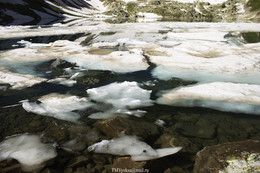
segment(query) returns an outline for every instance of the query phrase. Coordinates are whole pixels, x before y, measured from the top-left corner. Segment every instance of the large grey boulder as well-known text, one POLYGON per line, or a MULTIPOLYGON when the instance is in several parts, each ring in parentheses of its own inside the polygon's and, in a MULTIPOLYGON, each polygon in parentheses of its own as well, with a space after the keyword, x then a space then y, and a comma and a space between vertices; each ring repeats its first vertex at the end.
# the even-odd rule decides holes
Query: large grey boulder
POLYGON ((197 153, 195 161, 194 169, 194 173, 233 173, 246 172, 255 173, 260 172, 260 142, 256 140, 245 140, 247 141, 234 142, 230 142, 213 146, 208 146, 203 149, 197 153))

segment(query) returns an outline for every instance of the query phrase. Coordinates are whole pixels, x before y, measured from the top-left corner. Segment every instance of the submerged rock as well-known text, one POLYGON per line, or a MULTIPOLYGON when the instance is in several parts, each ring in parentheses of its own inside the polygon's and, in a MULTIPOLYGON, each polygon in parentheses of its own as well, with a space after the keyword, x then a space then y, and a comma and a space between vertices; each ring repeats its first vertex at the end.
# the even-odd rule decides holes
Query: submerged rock
POLYGON ((123 170, 127 170, 134 172, 139 172, 137 171, 135 170, 142 170, 146 169, 144 168, 146 164, 146 162, 145 161, 139 162, 134 161, 129 157, 121 157, 116 159, 115 158, 112 168, 112 172, 121 172, 123 170))
POLYGON ((248 140, 247 141, 233 142, 226 143, 213 146, 209 146, 204 148, 204 149, 197 153, 194 168, 194 173, 208 172, 217 173, 222 172, 220 173, 231 172, 255 172, 255 173, 260 171, 260 141, 248 140))
POLYGON ((128 135, 133 135, 141 137, 145 139, 150 138, 154 136, 158 136, 160 132, 159 132, 158 128, 155 124, 147 122, 137 121, 120 117, 116 117, 114 118, 102 121, 97 122, 95 125, 95 126, 108 136, 111 137, 119 137, 122 133, 122 132, 128 135))
POLYGON ((76 157, 70 160, 67 166, 69 167, 73 167, 71 168, 75 167, 84 166, 89 162, 89 158, 84 156, 80 156, 76 157))

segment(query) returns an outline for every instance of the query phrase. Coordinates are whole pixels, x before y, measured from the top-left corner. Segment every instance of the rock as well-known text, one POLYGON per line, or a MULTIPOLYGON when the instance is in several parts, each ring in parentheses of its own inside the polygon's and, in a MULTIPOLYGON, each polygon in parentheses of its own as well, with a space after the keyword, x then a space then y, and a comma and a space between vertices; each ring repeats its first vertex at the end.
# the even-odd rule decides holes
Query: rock
POLYGON ((15 164, 4 168, 1 168, 0 172, 3 173, 22 173, 23 172, 21 168, 21 165, 19 164, 15 164))
POLYGON ((90 129, 88 126, 84 125, 74 125, 72 126, 68 129, 69 133, 70 140, 71 139, 73 139, 80 135, 82 135, 88 133, 88 132, 90 129))
POLYGON ((172 169, 172 172, 175 173, 184 173, 185 172, 182 168, 178 166, 174 166, 172 169))
POLYGON ((155 143, 155 145, 159 145, 161 149, 162 148, 174 147, 181 146, 182 148, 181 152, 186 152, 195 153, 199 151, 199 146, 198 146, 189 140, 189 139, 179 136, 168 134, 167 135, 166 133, 161 136, 160 137, 155 143))
POLYGON ((200 117, 200 115, 198 114, 192 113, 194 114, 179 113, 175 115, 174 118, 178 120, 178 121, 190 123, 196 123, 200 117))
POLYGON ((79 77, 77 77, 75 78, 77 82, 78 83, 83 84, 89 86, 94 86, 98 84, 98 83, 112 78, 116 75, 114 73, 110 71, 94 70, 87 70, 89 71, 84 71, 84 75, 79 77))
POLYGON ((110 171, 114 172, 124 172, 128 171, 129 173, 130 169, 133 170, 132 172, 139 172, 137 171, 134 170, 144 170, 146 169, 144 168, 146 164, 146 162, 145 161, 139 162, 132 161, 130 157, 120 157, 116 159, 115 159, 111 169, 113 169, 110 171), (123 170, 127 170, 125 171, 123 171, 123 170), (122 170, 122 171, 119 171, 121 170, 122 170))
POLYGON ((123 132, 128 135, 133 135, 141 137, 145 139, 148 138, 152 138, 150 137, 159 135, 159 131, 157 126, 155 124, 147 122, 140 121, 136 121, 131 119, 121 118, 123 117, 116 117, 111 119, 97 122, 97 123, 94 125, 108 136, 111 137, 119 137, 122 132, 123 132))
POLYGON ((171 169, 169 168, 165 170, 164 173, 173 173, 171 169))
POLYGON ((51 68, 52 69, 58 71, 62 71, 64 68, 73 67, 76 65, 71 63, 70 63, 64 60, 57 58, 59 59, 56 59, 53 63, 52 61, 51 68))
POLYGON ((96 164, 105 164, 106 162, 106 158, 101 154, 94 154, 92 157, 93 162, 96 164))
POLYGON ((72 167, 73 169, 73 167, 84 166, 89 162, 89 158, 85 156, 78 156, 78 157, 71 159, 69 163, 68 162, 68 167, 72 167))
POLYGON ((49 168, 45 168, 41 173, 55 173, 55 171, 49 168))
POLYGON ((86 173, 87 171, 88 170, 84 167, 79 167, 79 169, 78 167, 74 173, 86 173))
POLYGON ((176 131, 180 134, 186 136, 193 137, 197 137, 207 139, 212 139, 216 134, 216 129, 215 131, 216 126, 214 125, 206 124, 204 125, 187 123, 186 123, 179 122, 175 124, 176 131))
POLYGON ((64 171, 64 173, 72 173, 73 171, 73 169, 71 168, 66 168, 64 171))
POLYGON ((194 168, 194 173, 208 172, 212 173, 227 172, 260 172, 260 166, 259 168, 260 160, 260 142, 255 140, 249 140, 245 141, 235 142, 230 142, 213 146, 209 146, 198 152, 196 156, 194 168))

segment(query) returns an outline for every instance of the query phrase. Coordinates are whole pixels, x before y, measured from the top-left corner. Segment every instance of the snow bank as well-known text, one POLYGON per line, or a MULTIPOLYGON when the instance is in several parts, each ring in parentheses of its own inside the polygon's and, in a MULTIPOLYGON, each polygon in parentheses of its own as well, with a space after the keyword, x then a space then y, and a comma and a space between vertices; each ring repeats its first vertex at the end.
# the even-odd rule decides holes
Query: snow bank
POLYGON ((162 95, 157 101, 157 103, 162 104, 177 106, 200 107, 212 108, 217 110, 233 112, 254 114, 259 115, 260 113, 260 85, 254 85, 233 83, 213 82, 214 83, 199 84, 191 86, 181 87, 170 91, 162 95))
POLYGON ((141 161, 154 159, 177 153, 183 147, 167 148, 154 150, 153 148, 144 142, 137 140, 139 139, 135 136, 125 136, 127 135, 110 140, 103 140, 100 142, 95 144, 88 147, 88 150, 91 151, 98 153, 102 153, 125 156, 126 155, 130 155, 132 160, 137 161, 141 161))
POLYGON ((21 135, 9 138, 4 141, 0 143, 0 161, 10 158, 16 159, 22 166, 23 170, 26 171, 31 172, 36 171, 40 169, 44 166, 44 162, 55 157, 57 155, 54 147, 50 145, 42 143, 40 137, 35 135, 30 135, 25 134, 21 135))
POLYGON ((121 83, 114 83, 104 86, 98 88, 88 89, 87 92, 89 95, 90 99, 94 100, 98 102, 113 106, 101 113, 92 114, 89 118, 100 119, 104 119, 108 118, 112 116, 116 113, 130 114, 131 115, 139 116, 144 113, 144 111, 136 110, 129 110, 131 109, 144 106, 149 106, 153 105, 153 101, 151 100, 150 99, 150 95, 151 91, 143 90, 145 89, 140 88, 136 82, 125 82, 121 83))
POLYGON ((36 114, 50 116, 58 119, 70 121, 75 122, 77 122, 77 119, 81 116, 77 113, 71 111, 78 110, 83 110, 93 105, 85 98, 80 98, 76 96, 67 95, 55 94, 50 94, 37 99, 41 102, 40 103, 24 101, 22 105, 23 107, 26 111, 36 113, 36 114))

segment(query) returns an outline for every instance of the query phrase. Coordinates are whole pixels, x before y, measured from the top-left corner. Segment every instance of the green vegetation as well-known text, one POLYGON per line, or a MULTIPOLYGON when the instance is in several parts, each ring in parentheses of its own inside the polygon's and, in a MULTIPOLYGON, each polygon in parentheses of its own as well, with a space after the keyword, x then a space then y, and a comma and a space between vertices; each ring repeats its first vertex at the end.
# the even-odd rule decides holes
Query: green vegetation
POLYGON ((251 11, 260 11, 260 1, 258 0, 249 0, 247 4, 251 9, 251 11))
POLYGON ((198 21, 220 21, 224 20, 227 21, 246 20, 250 19, 254 20, 256 13, 259 17, 260 13, 260 0, 249 0, 248 3, 244 0, 228 0, 220 4, 212 4, 204 2, 187 3, 183 3, 174 1, 160 0, 138 0, 135 2, 131 2, 127 3, 123 1, 119 0, 103 0, 105 5, 107 5, 111 10, 105 13, 118 17, 120 22, 125 21, 135 21, 137 17, 143 17, 138 15, 139 12, 148 13, 154 13, 158 15, 163 17, 163 19, 172 20, 198 21), (255 11, 254 13, 248 11, 255 11), (122 18, 128 18, 123 20, 122 18), (245 8, 243 11, 243 6, 245 8), (246 14, 243 13, 244 10, 246 14))

